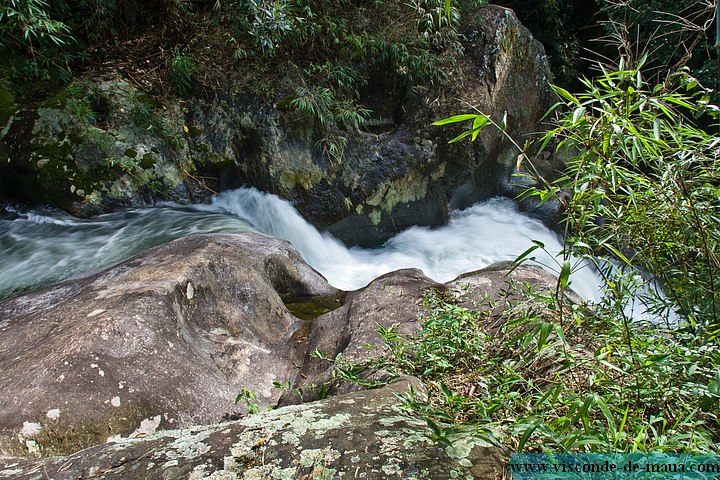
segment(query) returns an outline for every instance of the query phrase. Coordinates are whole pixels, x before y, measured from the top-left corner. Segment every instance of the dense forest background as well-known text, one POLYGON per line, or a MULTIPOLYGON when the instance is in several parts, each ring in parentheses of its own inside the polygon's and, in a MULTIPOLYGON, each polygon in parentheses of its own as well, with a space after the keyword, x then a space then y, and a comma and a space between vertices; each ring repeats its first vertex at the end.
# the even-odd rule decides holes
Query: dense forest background
MULTIPOLYGON (((389 63, 402 73, 409 86, 440 79, 446 50, 460 51, 458 30, 464 14, 483 5, 487 0, 434 0, 349 2, 342 0, 289 0, 273 2, 258 0, 157 0, 146 2, 131 0, 83 0, 79 1, 9 0, 0 7, 0 74, 3 84, 0 100, 6 109, 11 96, 41 95, 44 90, 66 83, 84 71, 128 64, 128 74, 136 73, 155 88, 184 96, 215 67, 239 68, 258 81, 247 83, 267 92, 289 87, 293 89, 324 87, 317 95, 331 102, 343 100, 342 111, 350 122, 362 121, 362 107, 354 104, 357 91, 367 80, 368 64, 389 63), (286 85, 279 80, 290 77, 286 85)), ((714 82, 712 23, 714 6, 710 1, 628 0, 509 0, 493 2, 511 8, 546 48, 554 74, 554 82, 563 86, 577 86, 580 75, 590 75, 594 60, 616 61, 619 53, 650 58, 645 68, 662 70, 688 66, 707 87, 714 82)))

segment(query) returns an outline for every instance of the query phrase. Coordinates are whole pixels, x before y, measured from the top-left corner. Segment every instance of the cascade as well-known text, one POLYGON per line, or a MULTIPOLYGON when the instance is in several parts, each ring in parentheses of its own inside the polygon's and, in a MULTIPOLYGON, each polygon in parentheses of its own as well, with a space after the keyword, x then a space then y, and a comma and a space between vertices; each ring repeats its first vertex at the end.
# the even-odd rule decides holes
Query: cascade
MULTIPOLYGON (((380 275, 402 268, 420 268, 429 278, 445 283, 463 273, 483 268, 497 262, 511 261, 539 240, 546 249, 533 251, 534 263, 556 274, 560 270, 557 254, 562 248, 561 238, 540 222, 520 213, 511 199, 495 198, 452 213, 449 223, 439 228, 413 227, 393 237, 383 245, 373 249, 349 248, 329 234, 320 232, 303 218, 288 201, 253 188, 241 188, 215 195, 211 204, 184 206, 166 203, 146 208, 129 209, 88 219, 78 219, 56 210, 24 211, 6 206, 0 216, 0 299, 30 289, 104 268, 151 247, 187 235, 202 233, 256 231, 290 241, 308 263, 325 276, 333 286, 345 290, 361 288, 380 275)), ((587 300, 600 301, 602 281, 593 269, 577 260, 571 279, 571 288, 587 300)), ((635 319, 645 314, 634 312, 635 319)))

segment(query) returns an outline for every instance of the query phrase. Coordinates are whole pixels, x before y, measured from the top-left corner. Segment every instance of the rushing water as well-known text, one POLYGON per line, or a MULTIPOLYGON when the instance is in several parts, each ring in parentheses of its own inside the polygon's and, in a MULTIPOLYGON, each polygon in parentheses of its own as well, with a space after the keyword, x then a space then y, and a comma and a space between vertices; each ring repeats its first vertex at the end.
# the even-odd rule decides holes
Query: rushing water
MULTIPOLYGON (((289 202, 251 188, 244 188, 218 194, 210 205, 183 206, 164 204, 148 208, 124 210, 90 219, 78 219, 54 210, 21 211, 6 207, 0 218, 0 298, 22 291, 102 268, 148 248, 176 238, 197 233, 258 231, 291 241, 308 263, 322 273, 332 285, 345 290, 360 288, 382 274, 401 268, 415 267, 422 269, 427 276, 442 282, 450 280, 462 273, 478 269, 499 261, 512 260, 538 240, 544 243, 548 251, 557 252, 561 249, 560 238, 541 223, 518 212, 510 199, 494 199, 454 213, 448 225, 438 228, 413 227, 397 235, 377 249, 348 248, 329 234, 320 232, 304 220, 289 202)), ((572 276, 572 287, 586 299, 598 300, 600 288, 597 276, 586 267, 572 276)), ((556 260, 544 252, 535 252, 539 262, 550 268, 557 266, 556 260)))

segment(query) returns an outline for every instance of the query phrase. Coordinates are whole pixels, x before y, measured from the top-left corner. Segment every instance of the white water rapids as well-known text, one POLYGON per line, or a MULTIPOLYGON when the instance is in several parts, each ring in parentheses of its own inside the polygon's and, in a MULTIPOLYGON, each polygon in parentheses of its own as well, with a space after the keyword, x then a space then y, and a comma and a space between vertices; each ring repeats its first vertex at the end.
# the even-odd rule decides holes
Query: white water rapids
MULTIPOLYGON (((184 206, 165 204, 147 208, 125 210, 89 219, 78 219, 58 211, 37 210, 25 212, 6 207, 0 218, 0 298, 105 267, 146 249, 179 237, 197 233, 258 231, 291 241, 308 263, 320 272, 337 288, 351 290, 362 287, 380 275, 402 268, 418 267, 428 276, 440 282, 448 281, 463 273, 479 269, 499 261, 513 260, 538 240, 551 252, 561 251, 560 238, 540 222, 519 213, 511 199, 493 199, 453 213, 449 224, 439 228, 413 227, 395 236, 378 249, 348 248, 329 234, 320 232, 302 218, 289 202, 251 188, 242 188, 217 195, 209 205, 184 206)), ((600 280, 590 268, 581 268, 571 276, 571 287, 587 300, 600 299, 600 280)), ((538 250, 533 254, 541 264, 557 271, 557 259, 538 250)))

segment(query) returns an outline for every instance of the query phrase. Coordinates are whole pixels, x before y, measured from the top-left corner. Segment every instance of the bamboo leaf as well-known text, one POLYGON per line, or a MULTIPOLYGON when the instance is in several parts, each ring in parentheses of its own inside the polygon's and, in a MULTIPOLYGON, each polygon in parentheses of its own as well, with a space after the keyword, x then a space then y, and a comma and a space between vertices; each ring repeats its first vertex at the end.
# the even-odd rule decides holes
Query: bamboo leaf
POLYGON ((569 279, 571 270, 571 263, 569 259, 564 260, 562 265, 559 280, 560 278, 560 285, 562 290, 566 289, 569 283, 569 279))
POLYGON ((617 436, 617 432, 613 414, 611 412, 607 404, 600 395, 595 394, 595 403, 599 408, 608 423, 608 428, 613 437, 616 438, 617 436))
POLYGON ((582 106, 575 109, 573 115, 573 125, 578 123, 579 121, 580 120, 584 118, 584 115, 586 111, 586 107, 582 106))
POLYGON ((543 248, 545 247, 543 243, 539 241, 533 241, 534 245, 530 247, 513 260, 513 265, 519 265, 523 263, 528 256, 530 254, 539 248, 543 248))
POLYGON ((489 119, 484 116, 478 116, 473 122, 473 128, 472 132, 473 132, 472 136, 471 141, 475 141, 481 129, 488 123, 489 119))
POLYGON ((482 117, 482 115, 474 114, 459 114, 436 121, 431 124, 434 126, 439 126, 471 120, 473 120, 478 117, 482 117))
POLYGON ((542 422, 542 419, 538 419, 538 420, 525 430, 519 441, 517 449, 518 452, 521 452, 528 440, 535 430, 539 427, 542 422))
POLYGON ((569 92, 561 87, 555 85, 551 85, 552 89, 561 97, 578 106, 582 106, 578 99, 569 92))
POLYGON ((462 133, 449 141, 447 142, 450 144, 455 143, 465 138, 474 134, 476 130, 469 130, 462 133))
POLYGON ((626 264, 630 266, 632 266, 632 262, 621 252, 615 247, 612 245, 606 242, 602 242, 602 246, 606 248, 611 252, 620 260, 626 264))

